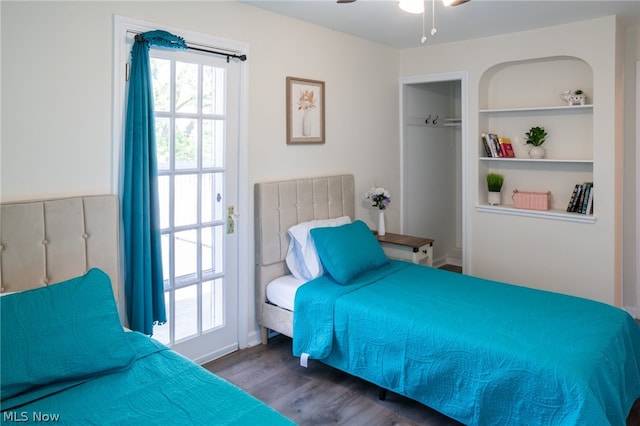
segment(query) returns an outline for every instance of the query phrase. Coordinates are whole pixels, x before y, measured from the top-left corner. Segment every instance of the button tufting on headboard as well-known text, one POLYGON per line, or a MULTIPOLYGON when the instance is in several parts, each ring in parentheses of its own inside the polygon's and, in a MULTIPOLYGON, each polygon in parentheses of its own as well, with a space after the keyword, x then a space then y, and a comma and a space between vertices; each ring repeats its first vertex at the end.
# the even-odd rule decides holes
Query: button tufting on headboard
POLYGON ((0 206, 0 239, 4 248, 0 257, 0 283, 7 292, 20 291, 55 283, 84 274, 90 268, 97 267, 105 271, 110 277, 117 298, 119 286, 119 213, 116 195, 98 195, 36 201, 5 203, 0 206))

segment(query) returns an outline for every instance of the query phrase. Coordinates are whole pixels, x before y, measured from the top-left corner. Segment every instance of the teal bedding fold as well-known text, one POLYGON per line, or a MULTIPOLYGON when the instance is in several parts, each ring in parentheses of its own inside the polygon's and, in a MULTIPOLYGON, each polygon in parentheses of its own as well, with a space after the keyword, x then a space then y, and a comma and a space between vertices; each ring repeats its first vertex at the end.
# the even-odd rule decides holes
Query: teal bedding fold
POLYGON ((92 269, 82 276, 45 287, 0 297, 1 356, 0 417, 2 423, 45 422, 67 425, 145 425, 162 424, 189 425, 289 425, 293 423, 260 401, 147 336, 136 332, 125 332, 120 322, 109 276, 98 269, 92 269))
POLYGON ((29 390, 45 386, 50 389, 64 387, 66 382, 82 380, 103 373, 126 368, 134 359, 134 354, 126 338, 118 315, 110 279, 106 273, 95 268, 83 275, 57 284, 5 296, 0 299, 0 321, 2 365, 0 373, 0 398, 4 407, 6 399, 29 390))
POLYGON ((35 391, 31 400, 23 394, 21 404, 11 406, 3 404, 2 423, 12 423, 26 416, 30 422, 42 413, 52 415, 56 424, 77 425, 122 425, 126 424, 163 425, 171 424, 180 425, 290 425, 294 424, 271 408, 232 384, 218 377, 150 338, 136 332, 130 332, 125 334, 136 354, 137 361, 126 370, 91 378, 65 390, 40 399, 35 391))
POLYGON ((351 286, 339 286, 326 275, 306 284, 296 293, 294 327, 294 355, 308 354, 312 357, 390 390, 408 396, 468 425, 522 424, 585 425, 623 424, 635 399, 640 397, 640 329, 630 315, 620 309, 594 301, 495 282, 393 260, 389 266, 365 274, 351 286))
POLYGON ((400 269, 405 268, 409 264, 402 262, 391 262, 378 269, 370 271, 356 278, 351 284, 346 286, 338 285, 328 275, 324 275, 301 286, 297 291, 294 302, 294 312, 293 329, 296 337, 293 341, 293 352, 295 356, 299 356, 303 353, 307 353, 313 359, 323 359, 331 353, 334 336, 334 303, 342 296, 346 295, 385 277, 400 269))

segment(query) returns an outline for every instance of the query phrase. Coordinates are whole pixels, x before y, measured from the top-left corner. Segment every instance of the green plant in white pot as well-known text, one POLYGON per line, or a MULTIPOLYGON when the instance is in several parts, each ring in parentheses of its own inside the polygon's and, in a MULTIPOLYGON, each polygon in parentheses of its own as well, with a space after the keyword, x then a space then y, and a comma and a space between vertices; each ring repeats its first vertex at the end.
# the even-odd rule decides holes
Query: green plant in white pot
POLYGON ((501 174, 492 172, 487 174, 486 177, 488 192, 488 203, 491 205, 497 205, 501 204, 501 189, 504 182, 504 176, 501 174))
POLYGON ((529 156, 536 159, 544 157, 545 151, 542 145, 546 140, 547 133, 543 127, 535 126, 537 127, 532 127, 529 131, 525 133, 526 139, 526 144, 530 144, 534 147, 529 151, 529 156))

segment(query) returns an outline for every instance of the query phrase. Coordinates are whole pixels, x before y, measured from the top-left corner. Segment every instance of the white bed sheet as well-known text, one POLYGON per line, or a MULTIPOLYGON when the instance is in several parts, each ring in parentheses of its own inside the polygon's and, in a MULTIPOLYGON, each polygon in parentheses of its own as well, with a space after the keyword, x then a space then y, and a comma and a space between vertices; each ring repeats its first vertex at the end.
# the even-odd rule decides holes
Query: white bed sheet
POLYGON ((294 310, 294 300, 297 289, 308 281, 308 280, 297 278, 290 274, 277 278, 269 283, 266 288, 266 294, 269 302, 282 308, 292 311, 294 310))

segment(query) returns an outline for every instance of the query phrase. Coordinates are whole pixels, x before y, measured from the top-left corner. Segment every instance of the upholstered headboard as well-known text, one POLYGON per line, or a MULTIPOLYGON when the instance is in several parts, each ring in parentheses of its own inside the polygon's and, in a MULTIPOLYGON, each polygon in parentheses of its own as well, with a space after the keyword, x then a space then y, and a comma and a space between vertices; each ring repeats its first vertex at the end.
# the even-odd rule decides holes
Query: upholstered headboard
POLYGON ((263 317, 262 312, 266 298, 266 285, 275 278, 289 273, 285 260, 289 244, 288 229, 293 225, 310 220, 334 218, 347 215, 355 219, 354 175, 338 175, 333 176, 260 183, 255 183, 255 238, 256 274, 256 299, 259 319, 263 317))
POLYGON ((116 298, 118 297, 119 281, 119 214, 117 197, 113 195, 98 195, 68 198, 9 203, 5 203, 0 206, 0 292, 16 292, 56 283, 84 274, 88 270, 94 267, 100 268, 110 276, 116 298))

